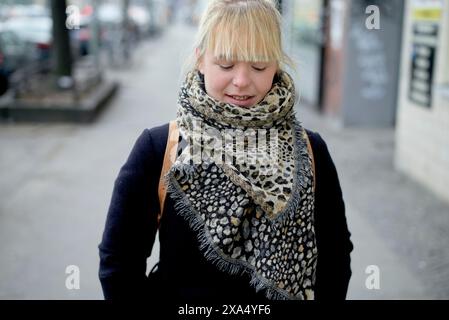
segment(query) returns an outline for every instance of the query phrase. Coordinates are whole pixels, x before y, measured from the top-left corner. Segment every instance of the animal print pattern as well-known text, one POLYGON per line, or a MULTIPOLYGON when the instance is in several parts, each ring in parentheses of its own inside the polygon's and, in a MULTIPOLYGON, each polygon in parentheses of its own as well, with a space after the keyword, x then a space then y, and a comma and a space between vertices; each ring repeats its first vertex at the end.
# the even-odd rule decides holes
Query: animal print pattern
POLYGON ((169 194, 174 199, 177 212, 183 216, 198 233, 202 251, 219 269, 232 273, 249 272, 252 276, 251 284, 258 290, 264 290, 267 297, 273 299, 313 299, 317 256, 313 214, 314 208, 313 174, 311 160, 307 150, 304 130, 293 114, 294 90, 290 76, 284 72, 262 102, 250 109, 219 103, 207 95, 202 88, 199 75, 190 74, 180 93, 178 115, 178 125, 186 146, 202 141, 193 135, 191 125, 199 118, 204 123, 218 129, 235 128, 276 128, 278 132, 279 160, 272 164, 280 167, 273 174, 263 175, 258 165, 216 163, 211 159, 205 159, 199 164, 189 163, 188 147, 184 149, 167 176, 169 194))

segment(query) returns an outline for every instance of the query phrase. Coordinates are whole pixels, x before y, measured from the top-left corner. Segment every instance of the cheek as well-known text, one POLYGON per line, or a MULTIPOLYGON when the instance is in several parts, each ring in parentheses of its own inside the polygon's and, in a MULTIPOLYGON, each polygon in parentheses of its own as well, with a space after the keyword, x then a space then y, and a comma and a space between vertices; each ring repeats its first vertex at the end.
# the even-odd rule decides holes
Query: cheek
POLYGON ((211 76, 207 82, 208 84, 208 90, 213 94, 217 96, 222 96, 227 86, 227 82, 225 78, 223 77, 215 76, 211 76))
POLYGON ((268 78, 261 81, 259 82, 258 87, 258 91, 261 95, 265 95, 269 92, 272 87, 272 82, 273 80, 269 78, 268 78))

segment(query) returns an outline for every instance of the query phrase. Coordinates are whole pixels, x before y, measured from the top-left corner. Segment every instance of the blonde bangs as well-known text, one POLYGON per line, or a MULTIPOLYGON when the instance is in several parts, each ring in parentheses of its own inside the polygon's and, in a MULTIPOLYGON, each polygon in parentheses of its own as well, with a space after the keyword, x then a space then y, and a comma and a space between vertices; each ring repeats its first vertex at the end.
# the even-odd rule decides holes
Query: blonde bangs
POLYGON ((229 10, 220 20, 209 35, 205 48, 210 50, 216 58, 232 61, 265 62, 273 61, 280 62, 283 60, 283 56, 280 39, 276 36, 279 34, 279 27, 266 15, 259 11, 240 10, 237 14, 229 10))

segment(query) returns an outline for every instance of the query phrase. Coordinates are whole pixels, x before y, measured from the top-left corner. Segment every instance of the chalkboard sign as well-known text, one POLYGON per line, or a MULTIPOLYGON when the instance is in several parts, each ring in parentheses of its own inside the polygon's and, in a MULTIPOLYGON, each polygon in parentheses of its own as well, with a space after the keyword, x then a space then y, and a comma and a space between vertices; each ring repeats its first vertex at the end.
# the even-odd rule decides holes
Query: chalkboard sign
POLYGON ((344 38, 344 61, 342 73, 343 77, 343 91, 341 97, 342 114, 344 126, 376 126, 381 127, 394 125, 397 105, 398 82, 401 47, 404 0, 389 0, 388 6, 380 6, 379 11, 381 22, 378 29, 367 28, 367 20, 368 16, 365 11, 367 2, 353 1, 355 7, 351 5, 349 21, 346 25, 344 38))

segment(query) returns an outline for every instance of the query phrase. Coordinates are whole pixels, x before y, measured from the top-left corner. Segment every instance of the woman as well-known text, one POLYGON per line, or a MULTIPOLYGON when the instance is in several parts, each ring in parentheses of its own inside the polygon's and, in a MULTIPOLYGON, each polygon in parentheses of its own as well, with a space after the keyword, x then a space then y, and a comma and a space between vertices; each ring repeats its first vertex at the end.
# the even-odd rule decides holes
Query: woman
POLYGON ((282 68, 290 61, 281 48, 281 16, 270 0, 215 0, 210 2, 202 18, 195 47, 194 64, 180 89, 176 122, 180 140, 176 159, 165 177, 168 190, 164 205, 159 205, 158 189, 168 134, 168 124, 143 131, 116 181, 100 249, 100 278, 106 298, 165 297, 178 300, 222 301, 226 299, 264 300, 345 299, 351 273, 350 264, 351 241, 346 222, 344 204, 336 170, 325 143, 318 134, 304 129, 294 115, 295 90, 292 78, 282 68), (158 227, 160 240, 160 259, 157 272, 146 275, 146 260, 150 255, 158 227), (163 215, 158 226, 158 215, 161 206, 163 215))

